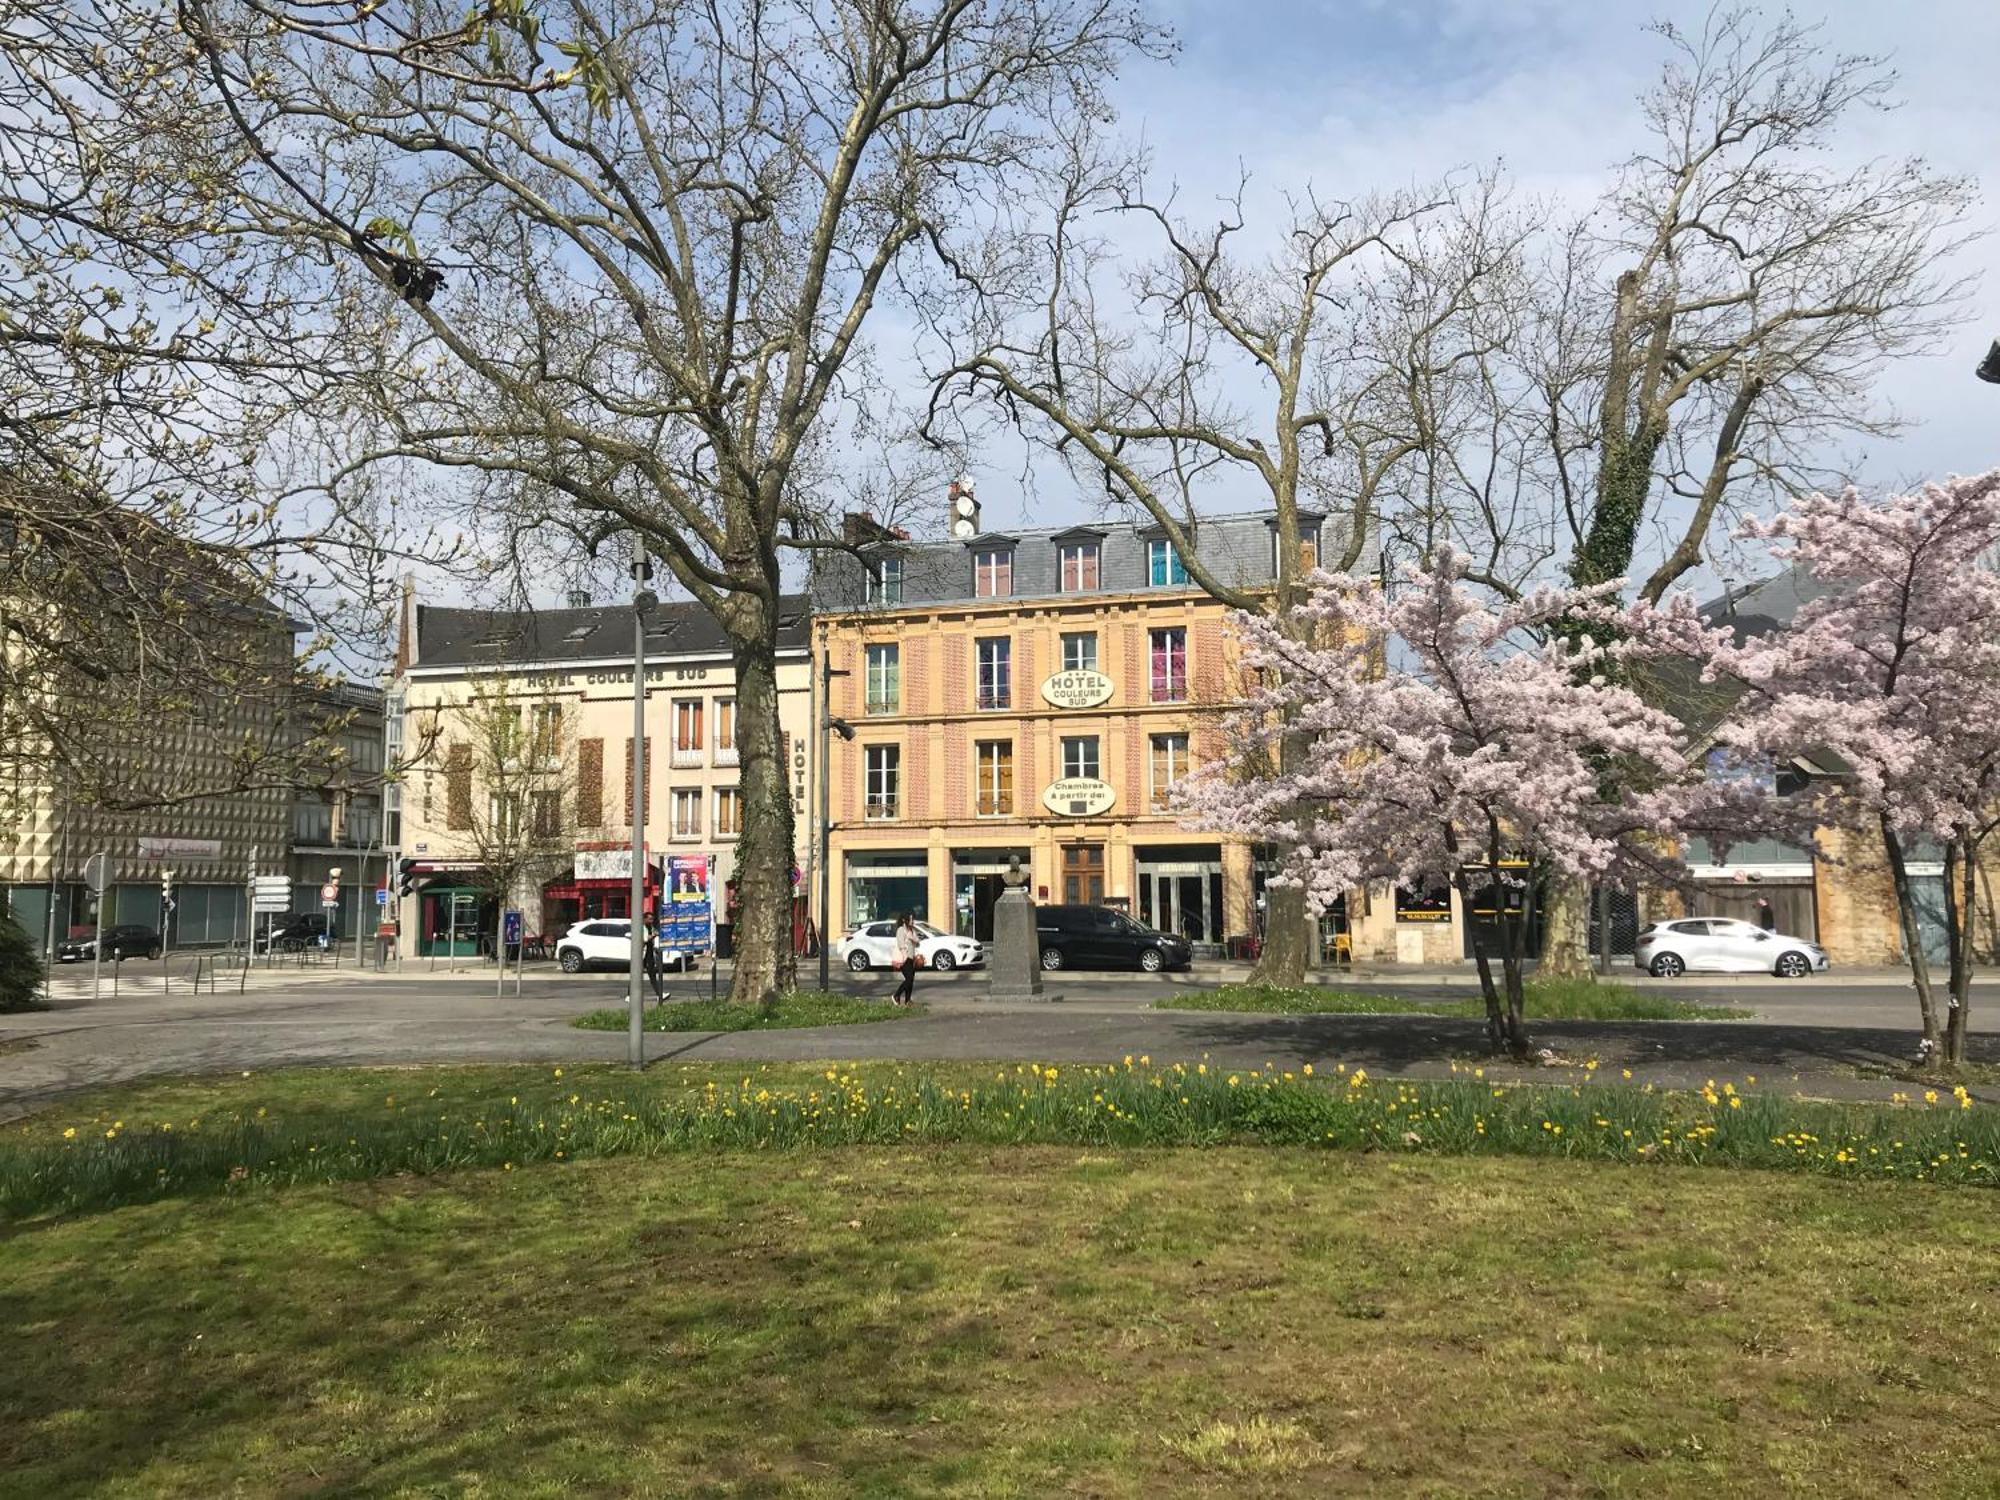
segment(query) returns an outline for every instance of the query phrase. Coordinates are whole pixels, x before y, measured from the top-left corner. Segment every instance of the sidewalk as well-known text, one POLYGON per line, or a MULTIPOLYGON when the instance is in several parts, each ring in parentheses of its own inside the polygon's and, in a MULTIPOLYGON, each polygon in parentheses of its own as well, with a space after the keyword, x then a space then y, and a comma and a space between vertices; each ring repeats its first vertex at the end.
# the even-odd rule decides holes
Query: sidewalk
MULTIPOLYGON (((1905 965, 1844 966, 1801 980, 1783 980, 1769 974, 1700 973, 1677 979, 1657 979, 1626 964, 1613 967, 1609 981, 1664 993, 1691 986, 1779 986, 1805 992, 1817 987, 1914 987, 1905 965)), ((1469 962, 1442 966, 1358 965, 1307 970, 1304 984, 1319 988, 1367 987, 1478 990, 1478 970, 1469 962)), ((489 960, 462 958, 454 969, 446 959, 410 958, 381 970, 344 961, 337 970, 328 965, 274 969, 270 973, 298 978, 362 979, 400 982, 494 980, 494 967, 489 960)), ((1046 973, 1044 982, 1057 988, 1070 979, 1090 984, 1129 984, 1155 987, 1202 987, 1250 981, 1253 966, 1245 962, 1199 959, 1191 970, 1166 973, 1093 969, 1046 973)), ((985 985, 988 971, 974 968, 946 973, 924 972, 923 984, 985 985)), ((685 990, 709 985, 710 966, 705 964, 692 971, 668 976, 669 988, 685 990)), ((564 976, 553 960, 529 960, 522 975, 529 982, 564 976)), ((799 960, 799 983, 810 986, 817 982, 817 959, 799 960)), ((1973 984, 1983 988, 2000 985, 2000 969, 1976 970, 1973 984)), ((733 974, 733 962, 724 959, 715 965, 718 986, 726 990, 733 974)), ((831 967, 834 982, 862 979, 838 964, 831 967)), ((590 970, 598 979, 617 975, 617 969, 590 970)), ((874 969, 867 977, 882 978, 888 972, 874 969)), ((1942 986, 1944 976, 1934 971, 1934 982, 1942 986)), ((174 988, 181 988, 178 969, 174 988)))

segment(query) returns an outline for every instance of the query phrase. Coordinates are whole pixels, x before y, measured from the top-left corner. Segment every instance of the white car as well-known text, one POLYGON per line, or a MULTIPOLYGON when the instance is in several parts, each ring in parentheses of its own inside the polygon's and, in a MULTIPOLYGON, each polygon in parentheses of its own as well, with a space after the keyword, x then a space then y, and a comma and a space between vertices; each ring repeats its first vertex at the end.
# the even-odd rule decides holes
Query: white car
POLYGON ((1656 977, 1671 978, 1686 972, 1765 973, 1793 979, 1829 970, 1828 954, 1814 942, 1763 929, 1751 922, 1713 917, 1671 921, 1647 926, 1636 937, 1635 965, 1656 977))
MULTIPOLYGON (((630 922, 626 919, 595 919, 572 924, 557 942, 556 955, 561 968, 568 973, 577 973, 592 967, 629 968, 631 945, 630 922)), ((692 955, 675 949, 662 954, 663 967, 669 971, 679 971, 691 966, 692 955)))
MULTIPOLYGON (((895 924, 892 920, 865 923, 848 934, 837 946, 836 951, 851 971, 863 972, 875 967, 893 967, 895 962, 895 924)), ((923 967, 945 972, 961 967, 980 967, 986 962, 983 946, 977 939, 947 934, 925 922, 919 921, 915 924, 920 937, 920 954, 923 967)))

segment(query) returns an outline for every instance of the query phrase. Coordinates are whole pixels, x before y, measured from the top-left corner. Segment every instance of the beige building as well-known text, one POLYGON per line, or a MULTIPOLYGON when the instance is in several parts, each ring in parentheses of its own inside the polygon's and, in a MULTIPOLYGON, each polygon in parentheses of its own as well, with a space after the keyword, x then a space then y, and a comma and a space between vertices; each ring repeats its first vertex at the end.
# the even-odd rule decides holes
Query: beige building
MULTIPOLYGON (((474 757, 465 744, 468 705, 478 701, 517 704, 541 738, 560 746, 561 773, 546 811, 524 811, 560 844, 507 897, 523 914, 524 935, 556 934, 574 920, 628 915, 630 902, 634 615, 629 605, 508 612, 424 606, 407 597, 385 723, 390 757, 411 759, 385 806, 387 837, 412 888, 391 905, 406 957, 478 951, 492 933, 497 896, 482 870, 474 757)), ((693 604, 668 602, 649 612, 646 639, 645 847, 653 890, 670 855, 713 855, 712 891, 718 922, 729 923, 736 842, 746 814, 738 788, 734 672, 726 642, 711 616, 693 604)), ((790 770, 798 848, 803 855, 810 691, 803 600, 789 598, 780 631, 778 675, 783 752, 790 770)))

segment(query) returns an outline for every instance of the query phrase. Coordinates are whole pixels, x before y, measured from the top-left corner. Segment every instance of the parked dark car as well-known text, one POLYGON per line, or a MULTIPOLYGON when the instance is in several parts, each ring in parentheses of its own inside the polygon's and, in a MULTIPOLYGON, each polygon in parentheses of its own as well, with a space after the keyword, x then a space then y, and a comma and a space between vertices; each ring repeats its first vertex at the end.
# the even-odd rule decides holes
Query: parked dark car
POLYGON ((1137 968, 1149 972, 1189 967, 1192 957, 1192 945, 1186 938, 1149 928, 1114 908, 1084 905, 1038 906, 1037 915, 1041 965, 1046 971, 1067 968, 1137 968))
MULTIPOLYGON (((161 952, 161 938, 155 930, 141 924, 120 924, 105 928, 103 932, 104 958, 114 960, 133 957, 157 959, 161 952)), ((69 939, 59 944, 55 952, 56 962, 63 963, 87 961, 93 957, 95 937, 69 939)))
POLYGON ((338 941, 338 933, 333 928, 328 916, 324 914, 307 913, 293 915, 275 929, 270 936, 271 944, 281 951, 296 952, 319 945, 323 936, 330 942, 338 941))

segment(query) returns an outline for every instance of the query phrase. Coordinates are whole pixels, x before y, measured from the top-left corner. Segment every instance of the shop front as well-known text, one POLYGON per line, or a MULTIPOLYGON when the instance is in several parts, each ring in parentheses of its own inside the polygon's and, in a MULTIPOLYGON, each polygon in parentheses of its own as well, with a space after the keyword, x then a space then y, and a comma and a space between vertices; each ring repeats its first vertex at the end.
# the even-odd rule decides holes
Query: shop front
POLYGON ((864 922, 890 919, 906 911, 923 920, 930 920, 928 859, 924 850, 848 853, 845 866, 846 886, 845 921, 848 930, 864 922))
POLYGON ((1194 944, 1218 950, 1224 939, 1224 872, 1222 850, 1218 844, 1142 847, 1135 851, 1138 919, 1148 926, 1187 937, 1194 944))
POLYGON ((489 893, 477 886, 447 883, 448 877, 425 885, 418 893, 419 919, 417 955, 421 957, 476 957, 490 946, 498 906, 489 893))
POLYGON ((1004 876, 1011 855, 1018 857, 1024 871, 1031 868, 1029 850, 1024 847, 995 849, 955 850, 952 857, 954 921, 957 935, 975 937, 982 942, 992 942, 994 934, 993 907, 1004 888, 1004 876))

